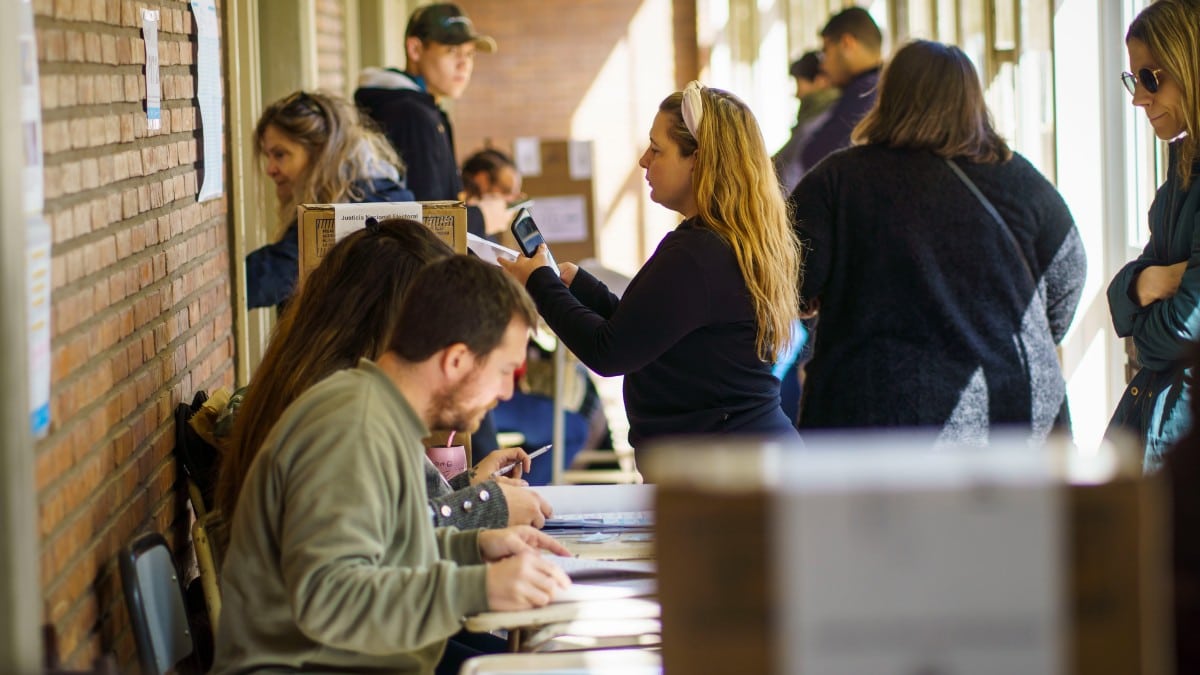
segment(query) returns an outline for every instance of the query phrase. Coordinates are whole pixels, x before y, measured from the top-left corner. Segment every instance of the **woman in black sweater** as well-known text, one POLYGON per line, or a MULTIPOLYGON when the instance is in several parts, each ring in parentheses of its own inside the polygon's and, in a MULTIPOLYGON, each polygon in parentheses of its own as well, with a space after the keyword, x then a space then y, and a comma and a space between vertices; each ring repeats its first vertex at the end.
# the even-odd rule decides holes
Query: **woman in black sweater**
POLYGON ((800 421, 801 429, 899 426, 934 428, 947 440, 986 444, 992 427, 1015 426, 1038 438, 1069 423, 1064 382, 1055 350, 1072 320, 1085 278, 1085 256, 1072 216, 1057 190, 1026 160, 1012 151, 992 127, 976 71, 961 49, 918 40, 900 49, 884 72, 875 106, 853 132, 856 146, 829 156, 806 175, 791 196, 795 221, 806 252, 802 297, 819 313, 813 357, 807 367, 800 421))
POLYGON ((583 363, 602 375, 625 375, 624 398, 630 425, 630 441, 636 449, 650 438, 672 435, 731 432, 795 436, 796 432, 780 408, 779 383, 770 370, 777 351, 787 343, 797 310, 798 244, 788 222, 784 200, 757 122, 746 105, 730 93, 693 83, 663 100, 650 131, 650 145, 640 160, 654 201, 683 215, 685 220, 665 237, 619 299, 594 277, 570 263, 560 265, 561 280, 547 264, 545 251, 503 266, 526 286, 548 324, 583 363))

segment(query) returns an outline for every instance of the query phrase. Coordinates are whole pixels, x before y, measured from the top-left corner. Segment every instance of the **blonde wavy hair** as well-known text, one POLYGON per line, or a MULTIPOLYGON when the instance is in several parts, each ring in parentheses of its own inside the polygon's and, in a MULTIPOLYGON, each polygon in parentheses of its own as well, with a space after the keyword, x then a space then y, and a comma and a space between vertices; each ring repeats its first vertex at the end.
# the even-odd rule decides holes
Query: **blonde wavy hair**
POLYGON ((258 120, 255 131, 255 152, 259 160, 263 158, 263 137, 268 127, 273 127, 292 141, 302 145, 308 152, 308 165, 295 183, 290 200, 281 200, 278 206, 279 223, 274 237, 279 240, 295 217, 298 204, 356 202, 365 196, 357 182, 380 178, 399 179, 403 171, 403 164, 385 136, 363 119, 355 106, 341 97, 323 93, 300 90, 269 105, 258 120))
POLYGON ((1200 156, 1200 0, 1157 0, 1139 13, 1131 23, 1126 35, 1126 41, 1137 39, 1144 42, 1157 63, 1177 85, 1181 93, 1183 120, 1188 135, 1179 141, 1177 169, 1184 189, 1188 188, 1193 178, 1193 164, 1200 156))
POLYGON ((715 232, 732 248, 752 299, 757 321, 756 351, 763 361, 773 361, 791 339, 793 321, 799 314, 800 245, 791 223, 786 203, 757 121, 746 104, 729 92, 706 87, 701 89, 702 114, 696 138, 691 134, 682 119, 682 92, 671 94, 660 105, 659 110, 674 119, 669 134, 685 158, 694 154, 693 183, 701 224, 715 232))

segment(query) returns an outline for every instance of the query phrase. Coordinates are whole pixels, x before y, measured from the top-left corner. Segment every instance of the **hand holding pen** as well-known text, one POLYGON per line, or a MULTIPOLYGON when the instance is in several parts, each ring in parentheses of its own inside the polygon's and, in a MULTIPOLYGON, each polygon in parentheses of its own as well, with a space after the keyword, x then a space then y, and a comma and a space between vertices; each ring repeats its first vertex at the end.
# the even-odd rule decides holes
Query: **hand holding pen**
MULTIPOLYGON (((475 485, 493 479, 496 471, 511 464, 528 466, 528 454, 521 447, 507 447, 495 450, 487 454, 468 470, 470 474, 470 484, 475 485)), ((520 479, 523 471, 519 470, 514 472, 515 478, 504 478, 500 480, 516 485, 525 485, 524 481, 520 479)))
POLYGON ((532 459, 533 459, 547 452, 552 448, 552 444, 548 444, 530 453, 526 457, 519 461, 513 462, 498 469, 491 473, 491 477, 495 478, 509 473, 519 465, 523 465, 523 471, 527 472, 530 468, 532 459))

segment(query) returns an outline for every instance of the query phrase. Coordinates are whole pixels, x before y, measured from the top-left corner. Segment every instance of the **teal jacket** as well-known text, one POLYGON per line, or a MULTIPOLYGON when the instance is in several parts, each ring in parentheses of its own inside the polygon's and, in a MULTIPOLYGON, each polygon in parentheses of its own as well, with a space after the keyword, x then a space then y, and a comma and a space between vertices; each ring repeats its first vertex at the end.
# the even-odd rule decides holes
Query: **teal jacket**
POLYGON ((1190 345, 1200 339, 1200 162, 1193 166, 1191 186, 1185 191, 1181 189, 1182 177, 1178 175, 1176 158, 1177 146, 1171 145, 1167 180, 1158 190, 1149 210, 1150 239, 1141 255, 1119 271, 1108 287, 1108 300, 1115 331, 1119 337, 1132 337, 1142 369, 1126 389, 1109 429, 1124 425, 1145 440, 1145 469, 1155 471, 1161 464, 1162 454, 1187 431, 1191 423, 1188 403, 1189 395, 1184 386, 1185 361, 1190 345), (1185 261, 1189 262, 1175 296, 1141 307, 1136 300, 1136 277, 1147 266, 1176 264, 1185 261))

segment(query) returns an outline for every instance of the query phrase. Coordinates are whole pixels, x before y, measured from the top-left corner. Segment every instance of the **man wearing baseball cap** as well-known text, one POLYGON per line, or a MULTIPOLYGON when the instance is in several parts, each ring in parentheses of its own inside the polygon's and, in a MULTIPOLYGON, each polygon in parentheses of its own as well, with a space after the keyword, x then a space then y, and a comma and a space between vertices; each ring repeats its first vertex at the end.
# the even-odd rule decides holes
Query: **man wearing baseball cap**
MULTIPOLYGON (((453 3, 435 3, 418 7, 410 16, 405 34, 407 64, 404 69, 366 68, 360 76, 354 102, 376 121, 406 165, 407 188, 412 191, 416 200, 458 200, 463 187, 456 157, 451 121, 441 106, 442 100, 459 98, 471 80, 476 52, 494 53, 497 48, 494 38, 478 34, 469 18, 453 3)), ((502 197, 490 195, 468 201, 467 215, 468 231, 480 237, 506 230, 513 215, 502 197)), ((472 449, 481 456, 498 448, 494 420, 489 412, 478 431, 472 434, 472 449)))
MULTIPOLYGON (((407 186, 418 200, 458 199, 462 186, 455 153, 452 125, 441 104, 445 99, 458 99, 470 83, 476 52, 493 53, 497 47, 493 38, 477 33, 470 19, 453 3, 435 3, 417 8, 410 16, 405 34, 406 66, 403 70, 396 69, 366 68, 360 76, 355 101, 383 130, 407 167, 407 186)), ((507 209, 501 204, 478 204, 468 212, 468 230, 483 236, 486 220, 497 231, 507 225, 507 209)))

